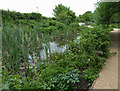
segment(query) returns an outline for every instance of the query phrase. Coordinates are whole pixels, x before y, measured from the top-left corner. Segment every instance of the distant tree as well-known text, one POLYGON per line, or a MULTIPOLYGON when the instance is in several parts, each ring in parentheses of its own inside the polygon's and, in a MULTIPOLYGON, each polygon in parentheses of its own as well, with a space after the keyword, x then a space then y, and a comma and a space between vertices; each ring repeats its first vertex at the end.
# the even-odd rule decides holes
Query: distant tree
POLYGON ((13 22, 13 21, 10 15, 10 11, 8 10, 9 11, 4 10, 0 10, 2 13, 2 22, 5 23, 7 21, 13 22))
POLYGON ((82 15, 79 15, 76 19, 77 22, 85 22, 85 20, 82 15))
POLYGON ((94 18, 97 24, 109 25, 110 24, 110 20, 113 14, 114 15, 116 13, 120 13, 120 2, 97 2, 96 7, 97 5, 97 7, 94 13, 94 18))
POLYGON ((85 12, 82 16, 82 18, 86 21, 93 21, 93 15, 91 11, 89 11, 85 12))
POLYGON ((93 13, 90 11, 86 11, 83 15, 79 15, 79 17, 77 17, 77 22, 93 22, 94 21, 93 18, 93 13))
POLYGON ((53 9, 54 14, 52 15, 56 16, 60 14, 61 13, 62 13, 66 12, 70 10, 70 8, 66 7, 61 4, 57 4, 59 5, 55 6, 55 9, 53 9))
POLYGON ((67 7, 62 5, 63 4, 60 4, 56 6, 54 10, 53 8, 53 13, 54 11, 53 15, 55 16, 56 20, 57 20, 63 23, 68 24, 69 24, 75 21, 76 17, 74 12, 71 10, 69 10, 71 9, 67 7))
POLYGON ((37 21, 41 20, 42 15, 39 13, 33 13, 35 12, 31 13, 31 15, 30 19, 39 20, 37 21))
POLYGON ((3 22, 6 21, 11 21, 9 22, 14 21, 15 21, 19 19, 33 20, 35 20, 40 21, 42 18, 42 14, 33 12, 34 13, 22 13, 14 11, 11 11, 7 10, 9 11, 4 10, 0 10, 1 13, 2 11, 2 16, 3 22))

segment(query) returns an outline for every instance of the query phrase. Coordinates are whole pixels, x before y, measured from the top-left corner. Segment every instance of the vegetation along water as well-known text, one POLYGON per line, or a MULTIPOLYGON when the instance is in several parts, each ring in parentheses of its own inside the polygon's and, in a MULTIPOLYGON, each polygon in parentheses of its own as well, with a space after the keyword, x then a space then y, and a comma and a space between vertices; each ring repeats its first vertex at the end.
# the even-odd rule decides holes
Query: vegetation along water
MULTIPOLYGON (((49 90, 47 89, 54 90, 69 90, 86 89, 86 90, 90 88, 94 80, 99 76, 98 74, 101 68, 106 60, 111 54, 109 48, 111 41, 110 36, 110 32, 114 26, 119 27, 118 23, 120 22, 115 17, 120 13, 115 13, 113 17, 111 13, 112 18, 106 19, 106 16, 99 18, 97 16, 101 17, 105 13, 104 10, 101 13, 101 9, 103 5, 107 7, 112 5, 117 6, 116 3, 98 3, 98 7, 94 13, 88 11, 82 15, 76 16, 74 12, 67 7, 61 4, 57 5, 53 11, 55 17, 49 18, 42 15, 38 13, 21 13, 13 11, 0 10, 2 13, 2 89, 30 89, 49 90), (84 25, 80 25, 79 26, 80 22, 86 23, 84 25), (93 27, 86 27, 90 25, 93 27)), ((112 10, 107 12, 114 12, 112 10)))

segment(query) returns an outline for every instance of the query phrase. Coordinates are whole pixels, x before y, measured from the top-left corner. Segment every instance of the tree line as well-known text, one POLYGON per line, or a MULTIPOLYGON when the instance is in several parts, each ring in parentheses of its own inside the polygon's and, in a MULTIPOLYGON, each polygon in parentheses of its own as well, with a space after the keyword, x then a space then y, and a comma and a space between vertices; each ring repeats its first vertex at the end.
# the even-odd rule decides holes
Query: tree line
POLYGON ((4 10, 0 10, 1 13, 2 11, 2 19, 3 21, 10 20, 8 21, 14 20, 12 21, 20 19, 27 20, 34 20, 38 21, 50 19, 55 20, 68 25, 74 22, 93 22, 97 24, 109 25, 111 23, 120 23, 120 18, 119 20, 120 13, 120 9, 119 11, 120 5, 119 7, 120 3, 120 2, 97 2, 96 4, 96 8, 94 12, 92 13, 91 11, 87 11, 82 15, 76 16, 74 11, 70 10, 70 7, 65 6, 61 4, 56 5, 55 8, 54 10, 53 8, 53 13, 54 17, 50 18, 43 16, 42 15, 42 14, 34 12, 30 13, 22 13, 14 11, 4 10))

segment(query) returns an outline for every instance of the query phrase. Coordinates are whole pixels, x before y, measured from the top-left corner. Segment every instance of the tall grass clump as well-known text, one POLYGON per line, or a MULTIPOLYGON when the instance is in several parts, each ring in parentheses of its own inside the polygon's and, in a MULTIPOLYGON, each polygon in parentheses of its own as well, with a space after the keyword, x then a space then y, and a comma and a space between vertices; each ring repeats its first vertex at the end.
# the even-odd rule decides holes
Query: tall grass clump
MULTIPOLYGON (((40 39, 42 38, 39 38, 38 34, 38 30, 34 30, 28 31, 28 29, 26 27, 16 26, 14 24, 12 28, 9 24, 5 24, 3 27, 2 33, 3 37, 2 35, 3 42, 2 46, 4 47, 2 47, 3 53, 2 51, 3 55, 3 64, 7 69, 13 73, 20 73, 20 67, 24 67, 26 71, 26 75, 28 75, 29 71, 29 70, 27 72, 27 68, 29 69, 29 57, 27 56, 32 55, 32 59, 33 58, 33 54, 35 53, 40 54, 40 50, 41 46, 40 41, 41 43, 40 39)), ((40 57, 40 56, 39 54, 39 59, 40 57)), ((34 59, 33 61, 35 61, 34 59)))

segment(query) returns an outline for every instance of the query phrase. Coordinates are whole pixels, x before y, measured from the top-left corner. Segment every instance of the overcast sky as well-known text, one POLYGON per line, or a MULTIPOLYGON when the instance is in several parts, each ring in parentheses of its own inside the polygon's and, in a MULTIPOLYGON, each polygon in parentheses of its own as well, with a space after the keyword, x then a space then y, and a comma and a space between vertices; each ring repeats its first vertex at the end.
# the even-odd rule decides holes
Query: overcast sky
POLYGON ((95 9, 95 5, 94 4, 98 1, 96 0, 1 0, 0 5, 0 9, 11 10, 12 10, 24 13, 37 12, 37 8, 36 8, 38 5, 38 12, 42 14, 43 16, 52 17, 53 10, 55 7, 55 5, 62 4, 68 7, 75 12, 77 16, 80 14, 82 14, 86 12, 87 11, 92 11, 92 13, 95 9))

